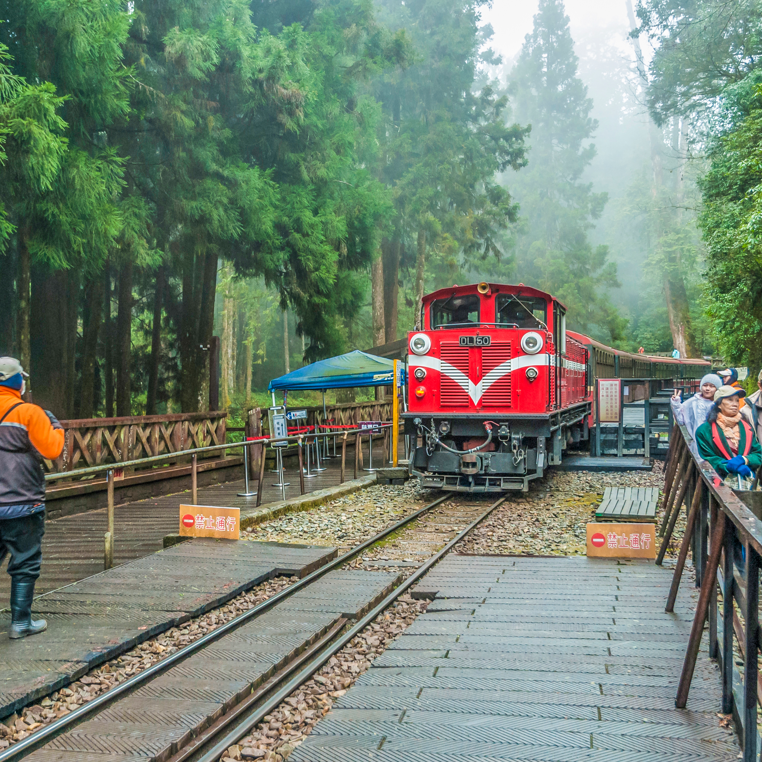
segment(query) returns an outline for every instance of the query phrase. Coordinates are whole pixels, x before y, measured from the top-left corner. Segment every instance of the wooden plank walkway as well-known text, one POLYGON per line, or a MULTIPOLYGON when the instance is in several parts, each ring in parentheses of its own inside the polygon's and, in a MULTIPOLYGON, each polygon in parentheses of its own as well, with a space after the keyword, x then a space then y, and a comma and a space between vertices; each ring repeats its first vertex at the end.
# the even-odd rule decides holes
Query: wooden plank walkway
MULTIPOLYGON (((43 560, 41 576, 36 589, 37 594, 54 589, 103 571, 104 535, 107 530, 107 513, 105 508, 47 522, 43 548, 43 560)), ((190 490, 161 497, 155 497, 115 507, 115 564, 119 565, 161 550, 164 536, 177 533, 179 528, 179 504, 190 503, 190 490)), ((238 497, 237 493, 243 491, 243 479, 236 481, 198 489, 199 503, 252 509, 257 499, 238 497)), ((315 478, 305 479, 305 488, 309 492, 338 485, 340 481, 340 459, 331 459, 326 462, 327 470, 319 473, 315 478)), ((266 472, 262 507, 281 500, 281 489, 273 484, 279 480, 275 473, 266 472)), ((8 606, 10 579, 5 572, 7 561, 0 564, 0 610, 8 606)), ((286 470, 286 477, 290 485, 286 489, 286 499, 298 497, 300 493, 298 472, 294 466, 286 470)), ((354 454, 351 449, 347 456, 347 481, 353 478, 354 454)), ((380 447, 374 447, 374 466, 381 465, 380 447)), ((364 447, 364 463, 368 463, 367 442, 364 447)), ((256 492, 256 482, 252 482, 251 489, 256 492)), ((359 476, 368 475, 364 471, 359 476)))
POLYGON ((18 708, 67 684, 91 669, 153 636, 221 604, 239 593, 280 573, 303 576, 336 556, 336 548, 252 542, 229 543, 223 541, 196 539, 97 575, 36 599, 32 610, 48 620, 48 631, 22 640, 7 639, 10 613, 0 613, 0 717, 6 717, 18 708))
POLYGON ((601 521, 611 521, 624 522, 628 521, 645 522, 655 522, 659 492, 658 488, 616 488, 606 487, 604 493, 603 499, 595 514, 596 518, 601 521))
POLYGON ((448 556, 418 585, 418 595, 437 595, 427 611, 408 628, 337 703, 289 758, 290 762, 475 762, 486 760, 519 760, 538 762, 730 762, 740 753, 734 734, 718 725, 721 694, 719 670, 702 650, 686 710, 675 709, 674 700, 693 616, 696 592, 687 584, 682 585, 674 616, 663 613, 671 578, 670 572, 647 562, 619 562, 607 559, 448 556))

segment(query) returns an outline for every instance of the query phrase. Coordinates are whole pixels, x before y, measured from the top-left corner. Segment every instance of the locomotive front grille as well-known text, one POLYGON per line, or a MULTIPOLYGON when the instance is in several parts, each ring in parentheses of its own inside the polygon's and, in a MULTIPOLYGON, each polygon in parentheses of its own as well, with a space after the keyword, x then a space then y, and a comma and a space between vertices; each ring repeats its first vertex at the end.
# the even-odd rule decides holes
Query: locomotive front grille
POLYGON ((495 371, 495 375, 500 374, 486 389, 482 398, 482 405, 490 407, 494 406, 511 407, 511 394, 512 382, 510 368, 499 368, 511 359, 511 342, 496 342, 482 349, 482 382, 490 380, 489 373, 495 371))
MULTIPOLYGON (((440 402, 443 407, 469 407, 469 395, 460 384, 449 376, 446 368, 442 367, 440 375, 440 402)), ((440 346, 440 356, 443 363, 447 363, 462 374, 467 381, 469 377, 469 348, 463 347, 454 342, 442 342, 440 346)))

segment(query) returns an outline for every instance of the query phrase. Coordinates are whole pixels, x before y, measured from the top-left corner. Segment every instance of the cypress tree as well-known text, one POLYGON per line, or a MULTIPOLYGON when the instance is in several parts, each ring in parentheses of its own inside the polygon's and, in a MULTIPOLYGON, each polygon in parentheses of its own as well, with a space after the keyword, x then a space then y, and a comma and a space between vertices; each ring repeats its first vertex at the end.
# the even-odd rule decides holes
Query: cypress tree
POLYGON ((613 341, 620 338, 625 324, 606 293, 607 289, 618 286, 615 264, 609 262, 607 246, 592 246, 588 236, 606 201, 606 194, 595 192, 583 178, 585 170, 595 156, 595 146, 590 142, 598 123, 590 116, 593 105, 585 86, 578 76, 578 62, 562 0, 540 0, 532 32, 527 35, 518 60, 511 75, 517 117, 531 126, 527 167, 516 176, 513 187, 527 226, 517 242, 518 278, 524 282, 547 290, 567 305, 572 326, 598 334, 606 332, 613 341))

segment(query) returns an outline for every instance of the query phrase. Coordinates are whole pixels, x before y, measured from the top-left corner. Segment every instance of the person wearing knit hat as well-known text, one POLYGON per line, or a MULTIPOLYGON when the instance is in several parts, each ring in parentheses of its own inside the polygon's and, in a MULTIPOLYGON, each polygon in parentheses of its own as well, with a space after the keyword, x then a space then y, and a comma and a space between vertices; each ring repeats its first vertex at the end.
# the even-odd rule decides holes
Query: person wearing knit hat
POLYGON ((700 381, 700 391, 681 404, 679 391, 676 391, 671 400, 671 406, 675 419, 686 427, 692 439, 690 448, 694 455, 699 456, 695 439, 697 428, 706 421, 709 412, 714 404, 714 396, 716 392, 722 385, 722 381, 718 375, 711 373, 705 375, 700 381))
POLYGON ((64 445, 64 431, 53 414, 22 399, 28 375, 16 358, 0 357, 0 565, 6 555, 11 554, 7 569, 11 579, 11 622, 7 635, 12 639, 22 638, 46 630, 46 620, 32 620, 31 613, 35 584, 40 572, 45 516, 45 486, 42 458, 53 460, 60 456, 64 445))
POLYGON ((720 476, 737 475, 746 479, 752 479, 754 474, 762 465, 762 448, 752 428, 741 414, 739 404, 746 391, 725 384, 719 388, 715 394, 714 403, 706 422, 699 427, 696 433, 696 440, 700 457, 708 462, 720 476))

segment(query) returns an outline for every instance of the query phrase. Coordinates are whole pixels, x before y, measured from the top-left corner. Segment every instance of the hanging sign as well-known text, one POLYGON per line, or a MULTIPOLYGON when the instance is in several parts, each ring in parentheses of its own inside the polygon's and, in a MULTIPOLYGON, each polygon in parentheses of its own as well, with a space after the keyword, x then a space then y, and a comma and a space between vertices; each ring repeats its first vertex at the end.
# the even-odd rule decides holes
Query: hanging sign
POLYGON ((240 535, 240 509, 227 507, 180 505, 180 518, 179 535, 186 537, 208 537, 222 539, 238 540, 240 535))
POLYGON ((381 422, 371 421, 358 421, 358 427, 363 431, 370 434, 375 435, 381 433, 381 422))
POLYGON ((597 401, 599 413, 599 421, 602 423, 619 423, 621 411, 621 392, 622 390, 621 379, 598 379, 598 390, 597 401))

